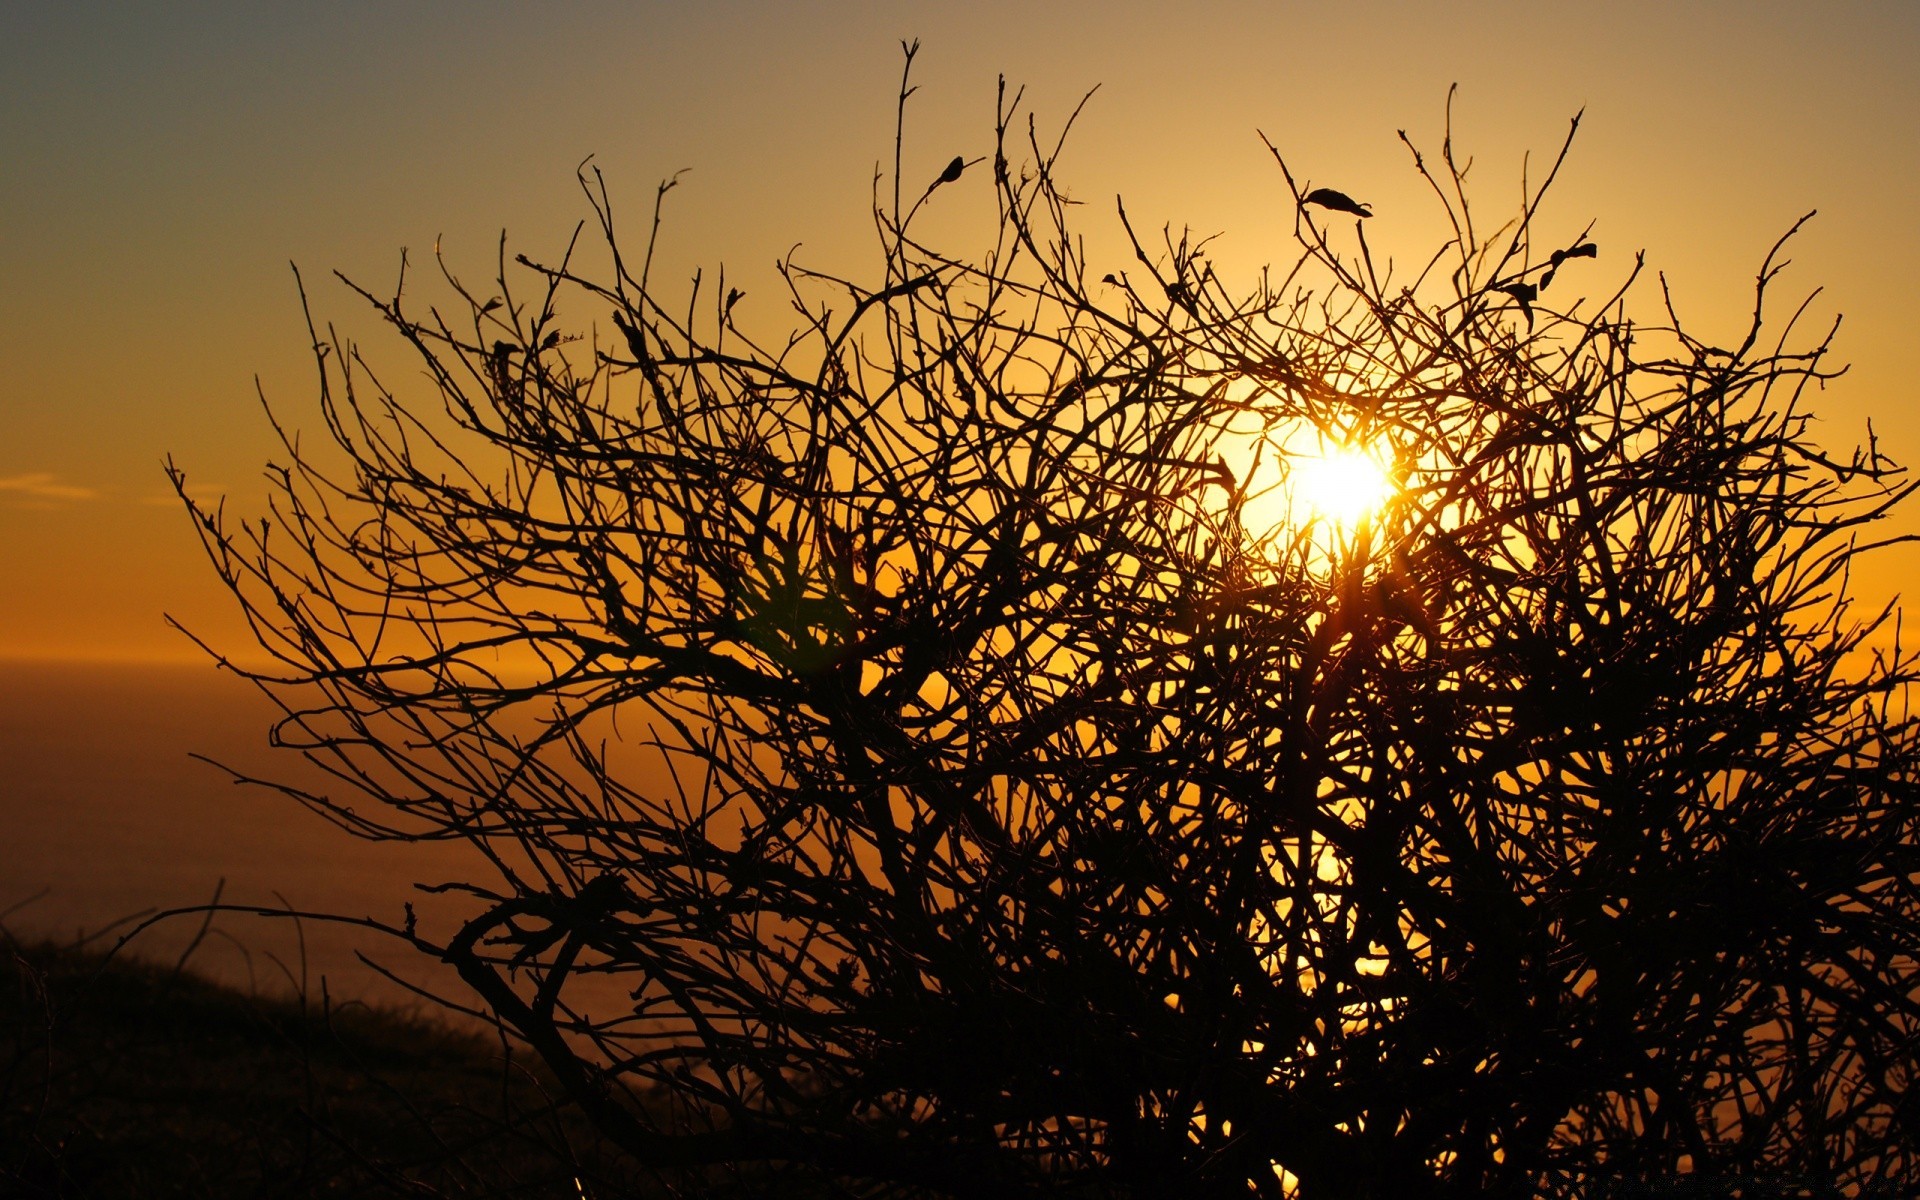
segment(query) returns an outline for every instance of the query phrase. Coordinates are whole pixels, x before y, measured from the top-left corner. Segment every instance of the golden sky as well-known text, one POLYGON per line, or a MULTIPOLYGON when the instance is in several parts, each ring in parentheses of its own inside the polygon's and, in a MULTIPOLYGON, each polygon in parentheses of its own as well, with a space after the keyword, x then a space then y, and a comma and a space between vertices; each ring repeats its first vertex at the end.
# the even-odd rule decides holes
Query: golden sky
MULTIPOLYGON (((159 465, 172 452, 199 488, 257 512, 269 443, 253 377, 293 424, 311 418, 312 376, 289 260, 301 264, 320 317, 378 344, 381 328, 328 274, 332 268, 389 288, 401 246, 423 261, 437 238, 466 277, 484 280, 501 227, 529 254, 552 254, 585 212, 572 173, 591 154, 636 215, 661 177, 689 167, 670 212, 668 270, 720 265, 773 312, 773 261, 798 241, 804 262, 858 272, 873 264, 867 204, 875 165, 889 157, 901 38, 921 38, 907 174, 990 151, 996 76, 1024 85, 1041 121, 1056 123, 1099 84, 1064 162, 1088 232, 1111 234, 1116 193, 1139 225, 1224 233, 1214 259, 1247 270, 1286 256, 1292 217, 1258 129, 1286 154, 1296 173, 1373 202, 1381 243, 1431 252, 1437 225, 1394 131, 1437 145, 1448 84, 1459 83, 1455 133, 1490 208, 1518 195, 1523 152, 1550 157, 1577 109, 1587 113, 1549 223, 1575 234, 1592 218, 1605 269, 1622 272, 1636 249, 1667 274, 1682 314, 1709 341, 1742 327, 1755 268, 1774 239, 1810 208, 1821 213, 1797 242, 1784 290, 1824 288, 1815 315, 1846 314, 1837 349, 1854 370, 1818 402, 1830 446, 1858 442, 1869 416, 1896 457, 1920 463, 1920 422, 1909 366, 1919 325, 1920 5, 1907 0, 1849 3, 1186 3, 570 3, 178 3, 5 5, 0 19, 0 656, 120 660, 195 657, 164 611, 235 646, 234 626, 159 465)), ((1890 595, 1919 558, 1901 551, 1867 574, 1867 590, 1890 595)))

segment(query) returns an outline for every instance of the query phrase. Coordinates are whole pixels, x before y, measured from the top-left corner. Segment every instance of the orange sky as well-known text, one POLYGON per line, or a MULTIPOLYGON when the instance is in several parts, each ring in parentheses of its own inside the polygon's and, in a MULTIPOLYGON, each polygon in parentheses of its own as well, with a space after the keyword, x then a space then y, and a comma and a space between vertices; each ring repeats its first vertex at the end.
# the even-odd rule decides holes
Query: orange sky
MULTIPOLYGON (((377 344, 381 330, 326 271, 390 285, 400 246, 423 258, 437 236, 467 276, 484 277, 501 226, 529 253, 552 253, 583 214, 572 171, 592 153, 631 212, 644 207, 658 178, 691 167, 671 212, 669 270, 718 265, 773 309, 772 261, 798 241, 805 262, 857 271, 869 264, 867 201, 875 164, 889 155, 900 38, 923 40, 908 159, 928 177, 951 155, 989 150, 996 75, 1024 84, 1041 119, 1058 121, 1087 89, 1101 84, 1065 163, 1089 233, 1110 232, 1116 192, 1139 224, 1224 232, 1215 259, 1248 269, 1286 254, 1283 188, 1254 131, 1264 130, 1301 174, 1373 201, 1382 243, 1431 251, 1437 213, 1422 198, 1395 129, 1436 144, 1447 84, 1460 83, 1456 130, 1488 206, 1518 194, 1522 151, 1551 154, 1575 110, 1588 110, 1552 219, 1575 233, 1592 217, 1608 270, 1622 269, 1636 248, 1667 273, 1684 316, 1710 341, 1742 321, 1754 270, 1773 239, 1809 208, 1821 214, 1798 243, 1786 289, 1826 288, 1814 312, 1847 314, 1838 349, 1855 370, 1820 402, 1830 445, 1852 445, 1870 415, 1895 457, 1920 462, 1920 423, 1906 369, 1919 319, 1920 236, 1911 209, 1920 173, 1920 9, 1914 3, 1346 3, 1076 4, 641 3, 10 4, 0 22, 0 658, 186 659, 196 652, 161 620, 168 611, 234 646, 233 625, 159 468, 170 451, 204 490, 256 511, 268 445, 253 376, 295 424, 311 415, 311 372, 288 260, 305 269, 319 315, 377 344)), ((1869 590, 1889 594, 1918 559, 1903 552, 1867 575, 1869 590)))

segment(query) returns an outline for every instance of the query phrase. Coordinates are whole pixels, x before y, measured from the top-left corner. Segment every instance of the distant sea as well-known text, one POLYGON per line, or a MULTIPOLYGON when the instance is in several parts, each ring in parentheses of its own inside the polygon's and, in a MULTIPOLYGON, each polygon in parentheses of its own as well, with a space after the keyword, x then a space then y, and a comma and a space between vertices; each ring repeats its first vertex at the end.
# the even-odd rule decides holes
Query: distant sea
MULTIPOLYGON (((267 731, 276 710, 246 682, 204 666, 131 666, 0 661, 0 909, 13 936, 72 938, 110 929, 93 944, 110 946, 133 914, 208 901, 224 879, 223 901, 375 917, 399 925, 414 883, 479 878, 482 870, 464 845, 379 844, 357 839, 273 789, 233 783, 226 773, 190 756, 199 753, 252 775, 313 784, 322 777, 295 752, 270 748, 267 731)), ((363 952, 410 980, 457 995, 460 987, 449 972, 399 942, 340 926, 229 914, 219 916, 191 959, 194 967, 223 981, 278 993, 304 980, 309 995, 319 997, 322 977, 332 997, 406 1001, 408 993, 358 960, 363 952)), ((178 916, 138 936, 128 948, 144 957, 173 962, 199 929, 199 918, 178 916)))

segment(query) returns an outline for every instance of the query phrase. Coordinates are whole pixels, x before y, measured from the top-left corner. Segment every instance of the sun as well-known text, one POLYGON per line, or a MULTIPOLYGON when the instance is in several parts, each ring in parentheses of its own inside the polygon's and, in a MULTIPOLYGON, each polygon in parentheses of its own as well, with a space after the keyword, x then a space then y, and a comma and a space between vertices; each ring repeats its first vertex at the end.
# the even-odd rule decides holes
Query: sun
POLYGON ((1223 464, 1239 522, 1253 540, 1280 547, 1305 541, 1319 555, 1340 557, 1340 547, 1396 501, 1409 476, 1391 440, 1373 430, 1329 427, 1303 414, 1274 415, 1262 413, 1251 399, 1223 420, 1199 457, 1211 457, 1223 464))
POLYGON ((1345 528, 1356 525, 1373 515, 1391 498, 1395 490, 1388 466, 1372 453, 1356 447, 1342 447, 1314 456, 1299 456, 1291 460, 1291 489, 1296 500, 1308 508, 1313 515, 1345 528))

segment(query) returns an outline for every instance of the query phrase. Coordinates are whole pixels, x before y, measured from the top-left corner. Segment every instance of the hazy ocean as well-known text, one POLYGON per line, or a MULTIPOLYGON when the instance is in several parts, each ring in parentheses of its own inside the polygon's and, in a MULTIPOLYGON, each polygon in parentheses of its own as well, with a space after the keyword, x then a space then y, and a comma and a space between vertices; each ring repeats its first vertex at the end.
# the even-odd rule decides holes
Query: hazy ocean
MULTIPOLYGON (((207 666, 100 666, 0 661, 0 910, 14 909, 4 923, 18 937, 94 932, 137 912, 205 902, 224 877, 226 901, 372 916, 398 924, 413 883, 476 877, 473 856, 461 846, 375 844, 353 837, 276 791, 233 783, 221 770, 189 756, 198 752, 260 777, 313 781, 319 776, 294 753, 269 748, 266 732, 275 710, 248 685, 207 666)), ((301 973, 302 937, 309 991, 317 997, 323 974, 334 997, 400 998, 406 993, 355 959, 357 949, 417 981, 457 989, 446 972, 405 946, 364 930, 223 914, 193 957, 194 966, 227 981, 277 989, 301 973)), ((146 956, 172 961, 198 929, 198 919, 176 918, 139 936, 131 947, 146 956)))

